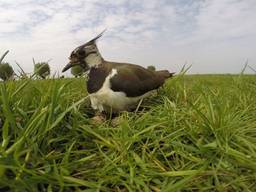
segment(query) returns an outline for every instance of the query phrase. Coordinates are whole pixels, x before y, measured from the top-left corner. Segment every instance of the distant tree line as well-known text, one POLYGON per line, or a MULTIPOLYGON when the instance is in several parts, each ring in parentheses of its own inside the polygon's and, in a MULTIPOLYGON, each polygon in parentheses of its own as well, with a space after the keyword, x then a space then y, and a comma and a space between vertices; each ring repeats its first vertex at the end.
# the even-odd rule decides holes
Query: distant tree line
POLYGON ((79 77, 83 75, 84 74, 84 70, 81 66, 77 65, 71 68, 71 74, 75 77, 79 77))
MULTIPOLYGON (((7 62, 3 62, 3 60, 8 53, 10 51, 6 51, 2 56, 0 59, 0 79, 2 79, 4 81, 15 79, 14 78, 15 75, 21 79, 28 78, 27 74, 24 71, 21 67, 16 61, 16 63, 20 69, 18 76, 17 73, 16 75, 11 65, 7 62)), ((34 74, 31 76, 34 76, 39 79, 46 79, 50 74, 50 68, 49 61, 47 62, 35 62, 34 58, 33 60, 34 70, 34 74)), ((84 70, 81 66, 75 66, 71 68, 71 74, 75 77, 79 77, 83 75, 85 71, 84 70)), ((60 78, 64 78, 63 74, 60 78)))
POLYGON ((48 63, 49 62, 37 62, 37 64, 33 58, 34 68, 34 74, 38 77, 44 79, 48 76, 50 75, 50 67, 48 63))
POLYGON ((14 74, 13 68, 8 64, 10 63, 5 62, 1 62, 0 65, 0 78, 5 81, 10 79, 13 78, 14 74))
MULTIPOLYGON (((14 78, 15 75, 19 77, 20 79, 27 78, 27 75, 20 66, 16 61, 16 63, 21 70, 19 75, 15 74, 15 73, 11 65, 7 62, 3 62, 4 57, 8 54, 9 51, 7 51, 1 56, 0 61, 0 79, 2 79, 4 81, 15 79, 14 78)), ((44 79, 48 77, 50 74, 50 67, 48 62, 35 62, 34 58, 33 60, 34 68, 34 75, 36 78, 40 78, 44 79)))
POLYGON ((14 73, 13 68, 8 64, 10 63, 4 62, 3 61, 4 57, 8 54, 9 51, 6 51, 2 56, 0 59, 0 78, 5 81, 11 79, 12 76, 13 78, 14 73))
POLYGON ((146 68, 152 71, 156 71, 156 70, 155 66, 151 65, 146 68))
MULTIPOLYGON (((19 75, 15 74, 15 73, 11 65, 7 62, 3 62, 4 57, 8 54, 9 51, 7 51, 1 56, 0 61, 0 79, 2 79, 4 81, 15 79, 14 78, 15 75, 19 77, 20 79, 27 78, 28 78, 27 74, 24 72, 20 65, 16 62, 21 71, 18 72, 20 73, 19 75)), ((39 79, 46 79, 50 74, 50 70, 49 61, 45 62, 35 62, 34 58, 33 60, 34 68, 34 76, 39 79)), ((71 74, 75 77, 81 77, 85 72, 83 68, 80 66, 78 65, 71 68, 71 74)), ((157 70, 156 69, 155 66, 151 65, 146 68, 153 71, 157 70)), ((60 78, 64 78, 63 74, 60 78)))

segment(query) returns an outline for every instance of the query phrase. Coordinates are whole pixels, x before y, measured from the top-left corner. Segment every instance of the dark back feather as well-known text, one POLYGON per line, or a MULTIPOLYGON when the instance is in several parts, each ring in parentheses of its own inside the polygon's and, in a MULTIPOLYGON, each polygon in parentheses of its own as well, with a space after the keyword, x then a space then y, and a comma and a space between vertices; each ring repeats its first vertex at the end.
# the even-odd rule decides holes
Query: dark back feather
POLYGON ((120 91, 126 93, 126 96, 131 97, 135 97, 143 95, 148 92, 155 89, 159 88, 164 83, 166 78, 166 74, 159 73, 149 70, 137 65, 127 64, 115 64, 115 68, 117 69, 117 75, 110 79, 111 83, 111 89, 114 91, 120 91))
POLYGON ((101 65, 91 68, 89 74, 89 78, 87 84, 88 93, 94 93, 98 91, 103 85, 107 76, 110 74, 112 69, 116 69, 118 73, 110 79, 111 89, 116 92, 124 92, 127 97, 134 97, 141 96, 150 91, 158 88, 163 85, 166 79, 173 75, 166 70, 160 71, 152 71, 144 68, 140 66, 126 63, 118 63, 112 62, 104 61, 101 65))

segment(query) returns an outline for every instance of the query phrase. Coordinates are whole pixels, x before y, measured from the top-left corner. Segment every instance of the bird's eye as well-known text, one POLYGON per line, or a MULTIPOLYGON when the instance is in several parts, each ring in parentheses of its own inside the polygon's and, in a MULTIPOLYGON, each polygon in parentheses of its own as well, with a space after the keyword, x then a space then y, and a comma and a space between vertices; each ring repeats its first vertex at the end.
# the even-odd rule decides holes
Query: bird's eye
POLYGON ((85 55, 85 51, 84 50, 80 50, 76 53, 80 56, 84 56, 85 55))

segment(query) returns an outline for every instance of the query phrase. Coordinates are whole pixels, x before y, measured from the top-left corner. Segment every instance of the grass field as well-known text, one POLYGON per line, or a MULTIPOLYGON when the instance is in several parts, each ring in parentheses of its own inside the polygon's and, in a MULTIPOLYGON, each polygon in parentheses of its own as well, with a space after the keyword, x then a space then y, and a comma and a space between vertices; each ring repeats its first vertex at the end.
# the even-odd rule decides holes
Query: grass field
POLYGON ((90 118, 92 114, 86 92, 84 79, 27 80, 4 83, 0 83, 0 185, 1 191, 107 191, 164 191, 236 191, 256 191, 256 77, 252 75, 179 75, 167 82, 158 95, 146 100, 142 105, 144 109, 133 113, 122 113, 120 124, 116 128, 111 127, 108 121, 98 126, 90 125, 90 118))

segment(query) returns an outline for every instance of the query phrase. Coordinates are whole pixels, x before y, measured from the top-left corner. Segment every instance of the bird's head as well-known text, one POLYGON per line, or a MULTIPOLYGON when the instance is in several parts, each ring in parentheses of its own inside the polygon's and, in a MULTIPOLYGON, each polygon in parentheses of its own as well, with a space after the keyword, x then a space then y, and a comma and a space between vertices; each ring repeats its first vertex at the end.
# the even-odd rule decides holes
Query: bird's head
POLYGON ((70 56, 69 59, 69 63, 63 68, 62 72, 64 72, 74 66, 79 65, 86 71, 90 69, 90 63, 87 62, 87 57, 91 55, 92 54, 98 54, 100 55, 96 44, 96 40, 100 38, 106 30, 105 30, 102 32, 94 38, 86 43, 76 48, 72 51, 70 56))

